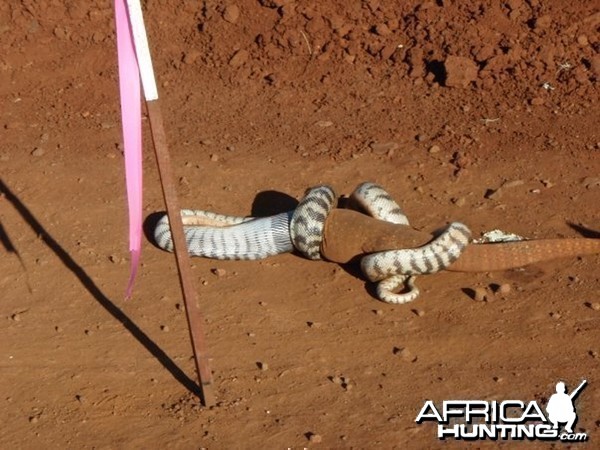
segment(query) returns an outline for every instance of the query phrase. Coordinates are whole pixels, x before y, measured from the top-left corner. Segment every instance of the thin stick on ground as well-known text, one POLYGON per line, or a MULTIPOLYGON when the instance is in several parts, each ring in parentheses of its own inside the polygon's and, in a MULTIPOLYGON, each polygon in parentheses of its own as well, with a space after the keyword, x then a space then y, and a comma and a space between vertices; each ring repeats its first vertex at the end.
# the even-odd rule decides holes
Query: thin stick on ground
POLYGON ((313 53, 312 48, 307 36, 306 35, 301 29, 300 32, 306 43, 309 53, 309 54, 312 58, 313 53))

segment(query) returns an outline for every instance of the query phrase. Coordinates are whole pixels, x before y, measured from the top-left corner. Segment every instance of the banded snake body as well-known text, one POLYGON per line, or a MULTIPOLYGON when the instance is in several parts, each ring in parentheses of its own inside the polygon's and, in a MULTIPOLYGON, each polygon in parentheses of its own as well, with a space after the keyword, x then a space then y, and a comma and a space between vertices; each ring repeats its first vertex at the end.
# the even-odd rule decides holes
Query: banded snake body
MULTIPOLYGON (((257 260, 296 249, 309 259, 317 260, 322 258, 320 250, 325 222, 336 201, 335 193, 330 187, 322 185, 309 189, 295 210, 264 218, 228 216, 201 210, 181 210, 186 244, 190 255, 218 259, 257 260)), ((377 296, 384 302, 399 304, 410 302, 419 296, 419 291, 414 282, 415 275, 432 274, 445 269, 458 259, 469 243, 471 232, 463 223, 453 222, 440 234, 427 244, 418 248, 393 250, 373 253, 363 256, 360 265, 365 276, 372 282, 377 282, 377 296)), ((382 187, 373 183, 367 182, 359 185, 350 196, 349 206, 365 212, 376 219, 404 225, 409 225, 408 219, 400 207, 382 187)), ((156 244, 164 250, 173 251, 173 245, 168 217, 164 215, 157 223, 154 233, 156 244)))

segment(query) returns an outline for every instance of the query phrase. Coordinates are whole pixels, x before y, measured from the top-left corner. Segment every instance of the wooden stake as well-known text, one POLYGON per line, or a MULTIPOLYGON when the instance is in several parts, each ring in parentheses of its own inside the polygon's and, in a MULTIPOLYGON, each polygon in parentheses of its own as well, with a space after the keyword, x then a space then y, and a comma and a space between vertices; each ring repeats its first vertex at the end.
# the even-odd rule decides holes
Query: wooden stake
POLYGON ((164 128, 162 115, 158 100, 146 102, 155 153, 164 199, 170 224, 174 247, 174 251, 185 305, 186 314, 202 396, 204 406, 211 406, 215 404, 215 397, 213 389, 213 382, 208 351, 203 329, 204 318, 198 306, 197 292, 192 282, 189 256, 185 240, 182 221, 180 213, 180 207, 174 183, 171 163, 164 128))
POLYGON ((152 137, 163 194, 171 229, 178 272, 184 300, 187 320, 199 381, 202 399, 205 406, 211 406, 215 404, 209 355, 203 330, 204 319, 198 305, 198 297, 191 278, 189 255, 185 241, 179 203, 174 183, 172 170, 162 115, 158 101, 158 95, 140 0, 126 0, 128 14, 138 65, 149 117, 152 137))

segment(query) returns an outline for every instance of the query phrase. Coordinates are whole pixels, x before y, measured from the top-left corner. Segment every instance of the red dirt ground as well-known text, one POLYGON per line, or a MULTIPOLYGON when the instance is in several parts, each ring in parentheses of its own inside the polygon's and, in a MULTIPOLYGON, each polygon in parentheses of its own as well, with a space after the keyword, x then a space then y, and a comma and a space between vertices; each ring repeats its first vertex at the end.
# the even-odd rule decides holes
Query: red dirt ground
MULTIPOLYGON (((0 137, 2 256, 0 263, 2 448, 372 448, 463 448, 464 441, 438 441, 433 423, 415 424, 415 418, 426 400, 475 399, 547 402, 558 379, 572 388, 585 378, 589 384, 576 401, 578 432, 588 432, 590 449, 600 442, 600 279, 597 255, 552 262, 521 270, 476 274, 442 273, 418 279, 423 295, 412 304, 397 306, 380 303, 355 269, 286 254, 259 262, 193 261, 193 273, 204 313, 219 405, 201 409, 194 394, 196 378, 173 256, 145 241, 142 266, 132 302, 122 299, 128 275, 127 225, 112 2, 22 1, 0 3, 0 137), (511 292, 475 302, 464 290, 508 283, 511 292)), ((147 0, 144 9, 182 206, 238 215, 281 210, 309 186, 327 182, 346 195, 364 179, 381 183, 400 201, 417 229, 432 230, 452 220, 464 220, 476 234, 496 227, 530 237, 579 237, 573 224, 597 231, 600 200, 600 155, 598 81, 600 74, 600 11, 596 2, 556 0, 460 1, 337 1, 247 0, 217 1, 147 0)), ((165 210, 146 124, 144 213, 165 210)), ((513 446, 511 441, 472 443, 479 448, 513 446)), ((523 449, 548 448, 549 442, 523 443, 523 449)))

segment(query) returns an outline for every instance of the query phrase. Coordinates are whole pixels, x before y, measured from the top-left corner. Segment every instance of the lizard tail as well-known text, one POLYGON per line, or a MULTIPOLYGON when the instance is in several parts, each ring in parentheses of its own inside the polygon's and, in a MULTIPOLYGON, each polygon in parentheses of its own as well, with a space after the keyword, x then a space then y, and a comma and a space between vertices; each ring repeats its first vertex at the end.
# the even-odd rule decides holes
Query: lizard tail
POLYGON ((600 253, 600 239, 576 238, 569 238, 565 239, 546 239, 478 244, 472 244, 468 246, 460 258, 445 270, 460 272, 476 272, 499 271, 521 267, 537 263, 563 258, 569 258, 600 253))

